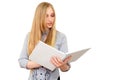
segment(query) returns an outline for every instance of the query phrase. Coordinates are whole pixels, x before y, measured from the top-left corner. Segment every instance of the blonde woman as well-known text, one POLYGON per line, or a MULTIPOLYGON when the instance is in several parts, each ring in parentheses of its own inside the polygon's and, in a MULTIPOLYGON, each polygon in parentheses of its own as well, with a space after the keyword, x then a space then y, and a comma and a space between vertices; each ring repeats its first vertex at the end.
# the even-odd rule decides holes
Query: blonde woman
POLYGON ((21 67, 24 68, 29 69, 31 70, 29 78, 29 80, 60 80, 59 70, 57 69, 59 69, 64 72, 69 70, 70 66, 68 63, 68 62, 70 59, 70 57, 66 58, 63 62, 57 55, 55 58, 55 56, 51 58, 51 62, 57 67, 54 71, 51 71, 46 68, 43 66, 41 66, 41 65, 29 60, 29 56, 34 48, 35 48, 35 46, 40 40, 49 45, 52 46, 61 51, 66 52, 68 51, 67 44, 66 36, 62 33, 56 30, 55 25, 55 21, 56 17, 54 8, 53 8, 52 4, 51 4, 47 2, 43 2, 39 4, 36 9, 34 17, 31 31, 28 33, 25 39, 24 43, 23 48, 20 55, 19 60, 18 60, 21 67))

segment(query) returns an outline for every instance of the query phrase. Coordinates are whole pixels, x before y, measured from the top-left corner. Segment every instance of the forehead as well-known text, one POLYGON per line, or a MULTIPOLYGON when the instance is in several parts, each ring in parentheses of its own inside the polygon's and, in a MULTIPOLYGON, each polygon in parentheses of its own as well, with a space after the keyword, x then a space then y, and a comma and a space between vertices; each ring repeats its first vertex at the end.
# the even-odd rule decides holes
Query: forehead
POLYGON ((47 14, 54 13, 54 10, 50 7, 48 7, 46 12, 47 14))

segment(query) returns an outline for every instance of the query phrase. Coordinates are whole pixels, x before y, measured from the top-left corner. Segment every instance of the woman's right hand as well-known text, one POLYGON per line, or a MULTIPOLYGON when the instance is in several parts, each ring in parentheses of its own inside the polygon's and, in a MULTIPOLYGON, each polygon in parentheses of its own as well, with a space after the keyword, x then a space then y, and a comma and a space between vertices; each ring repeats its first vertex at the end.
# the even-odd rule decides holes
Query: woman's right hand
POLYGON ((41 65, 37 63, 32 61, 28 61, 27 66, 26 66, 28 69, 39 68, 41 65))

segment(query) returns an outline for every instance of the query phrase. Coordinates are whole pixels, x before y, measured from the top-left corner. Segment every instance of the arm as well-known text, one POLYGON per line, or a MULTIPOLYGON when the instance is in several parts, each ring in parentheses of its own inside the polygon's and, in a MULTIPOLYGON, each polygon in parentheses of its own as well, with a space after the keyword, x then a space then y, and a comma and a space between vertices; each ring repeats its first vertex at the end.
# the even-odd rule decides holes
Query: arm
POLYGON ((29 60, 26 66, 27 69, 31 69, 38 68, 41 66, 35 62, 29 60))
MULTIPOLYGON (((70 68, 70 64, 68 62, 71 58, 71 56, 67 57, 64 61, 59 58, 58 56, 54 56, 51 58, 51 62, 57 67, 61 69, 60 70, 64 72, 69 70, 70 68)), ((57 37, 58 41, 60 41, 60 43, 59 50, 65 53, 68 52, 67 41, 66 36, 64 34, 59 36, 58 35, 59 39, 57 37)))
POLYGON ((40 65, 34 62, 29 60, 29 57, 27 49, 28 43, 28 35, 27 35, 24 41, 24 44, 19 58, 18 61, 20 65, 20 67, 28 69, 31 69, 40 67, 40 65))
MULTIPOLYGON (((70 68, 70 64, 68 62, 71 58, 71 56, 67 57, 64 61, 60 60, 63 62, 61 66, 60 65, 60 70, 64 72, 69 70, 70 68)), ((62 43, 61 41, 60 51, 64 52, 64 53, 68 52, 68 50, 67 39, 65 35, 63 33, 62 41, 61 39, 62 43)))
POLYGON ((71 58, 71 56, 68 56, 63 62, 62 60, 63 64, 64 65, 60 66, 61 71, 63 71, 64 72, 69 70, 70 68, 70 64, 68 62, 71 58))

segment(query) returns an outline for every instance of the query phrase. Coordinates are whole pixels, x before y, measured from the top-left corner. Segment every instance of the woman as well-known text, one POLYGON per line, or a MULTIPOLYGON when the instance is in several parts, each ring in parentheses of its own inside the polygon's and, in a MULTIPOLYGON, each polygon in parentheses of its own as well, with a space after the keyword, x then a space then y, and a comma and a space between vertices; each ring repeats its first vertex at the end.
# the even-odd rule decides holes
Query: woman
POLYGON ((57 69, 59 69, 64 72, 69 70, 70 66, 68 63, 68 62, 70 59, 70 57, 68 57, 63 61, 58 57, 60 56, 54 56, 51 58, 51 62, 57 67, 54 71, 51 71, 46 68, 43 66, 41 66, 41 65, 29 60, 29 56, 34 48, 35 48, 35 46, 40 40, 51 46, 52 46, 61 51, 66 52, 68 51, 67 45, 67 41, 65 35, 62 33, 56 30, 55 25, 55 19, 56 17, 55 12, 53 7, 50 3, 46 2, 41 2, 43 3, 40 3, 36 9, 35 15, 33 21, 32 28, 30 32, 31 33, 28 33, 25 39, 24 45, 20 56, 19 60, 18 60, 21 67, 24 68, 29 69, 31 70, 29 78, 29 80, 60 80, 59 74, 59 70, 57 69))

